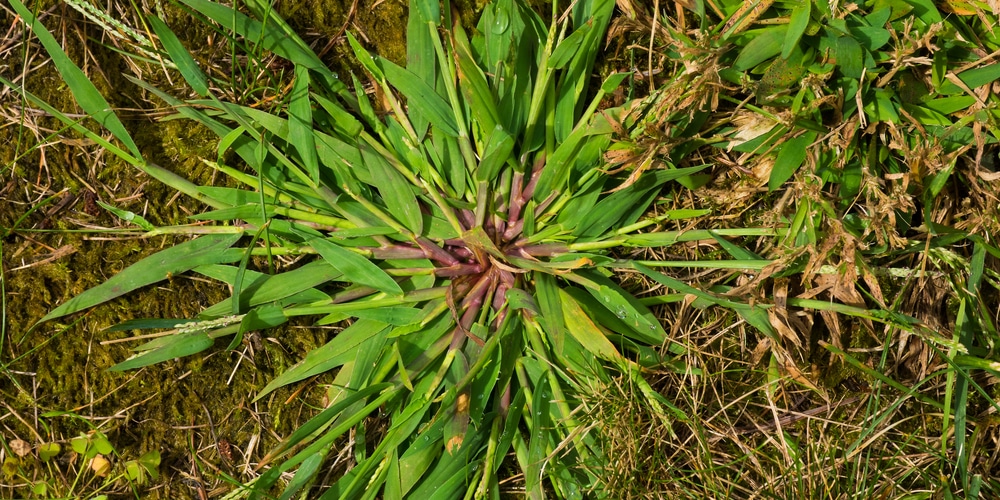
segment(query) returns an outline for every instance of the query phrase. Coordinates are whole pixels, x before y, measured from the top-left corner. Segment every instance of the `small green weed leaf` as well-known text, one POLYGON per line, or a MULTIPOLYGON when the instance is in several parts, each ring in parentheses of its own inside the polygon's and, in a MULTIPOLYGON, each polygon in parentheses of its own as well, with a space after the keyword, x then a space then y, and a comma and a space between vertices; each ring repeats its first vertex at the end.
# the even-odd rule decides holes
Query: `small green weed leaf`
POLYGON ((167 279, 170 275, 179 274, 201 265, 236 261, 242 256, 241 252, 226 251, 243 235, 237 234, 206 235, 172 247, 145 258, 127 268, 101 284, 80 294, 64 303, 41 319, 42 322, 77 312, 102 303, 144 286, 167 279))
POLYGON ((745 71, 755 67, 761 63, 780 54, 782 50, 789 29, 788 25, 779 25, 761 31, 758 35, 751 39, 741 51, 732 67, 738 71, 745 71))
POLYGON ((563 318, 568 332, 576 340, 590 353, 603 359, 611 361, 622 361, 621 355, 614 346, 607 338, 603 332, 583 310, 573 297, 560 288, 559 294, 563 312, 563 318))
POLYGON ((112 371, 124 371, 143 367, 177 358, 183 357, 201 352, 211 347, 214 343, 214 339, 207 333, 203 331, 194 331, 175 335, 168 338, 162 347, 143 353, 115 365, 108 369, 112 371))
POLYGON ((111 212, 118 217, 128 222, 134 223, 134 224, 147 231, 151 231, 155 229, 155 227, 145 219, 133 212, 120 209, 99 201, 96 202, 103 208, 111 212))
POLYGON ((49 461, 56 456, 61 452, 61 445, 58 443, 43 443, 38 448, 38 455, 40 460, 44 463, 49 461))
POLYGON ((770 175, 768 184, 769 190, 773 191, 777 189, 794 174, 803 163, 807 155, 808 147, 817 138, 817 133, 813 132, 809 132, 801 135, 790 140, 781 145, 776 159, 770 175))
POLYGON ((161 461, 161 456, 159 451, 155 450, 144 453, 137 461, 143 467, 153 480, 158 479, 159 475, 158 471, 161 461))
POLYGON ((301 158, 307 173, 314 184, 318 185, 320 181, 319 174, 319 164, 313 130, 312 106, 309 97, 310 76, 308 68, 297 64, 294 71, 295 75, 289 96, 288 113, 288 122, 289 138, 301 158))
POLYGON ((392 295, 402 295, 403 291, 394 279, 381 269, 366 258, 342 247, 326 239, 320 238, 313 238, 308 242, 329 264, 343 273, 344 277, 351 282, 369 286, 392 295))
POLYGON ((844 77, 855 79, 860 79, 862 75, 864 62, 864 56, 861 45, 853 37, 841 36, 836 39, 835 52, 837 65, 844 77))
POLYGON ((784 40, 781 55, 781 59, 788 59, 793 50, 798 47, 799 41, 809 25, 812 1, 804 1, 798 3, 792 10, 787 32, 784 40))
POLYGON ((71 449, 77 454, 86 456, 88 451, 90 448, 90 439, 86 435, 82 435, 71 439, 71 449))
POLYGON ((209 82, 207 77, 174 33, 160 18, 150 14, 147 19, 163 45, 168 54, 182 76, 195 92, 202 97, 207 97, 209 93, 209 82))
POLYGON ((134 158, 141 159, 142 155, 125 127, 104 97, 100 93, 84 72, 69 58, 55 38, 20 0, 11 0, 10 4, 36 36, 52 60, 53 64, 70 90, 74 98, 87 115, 109 131, 126 146, 134 158))

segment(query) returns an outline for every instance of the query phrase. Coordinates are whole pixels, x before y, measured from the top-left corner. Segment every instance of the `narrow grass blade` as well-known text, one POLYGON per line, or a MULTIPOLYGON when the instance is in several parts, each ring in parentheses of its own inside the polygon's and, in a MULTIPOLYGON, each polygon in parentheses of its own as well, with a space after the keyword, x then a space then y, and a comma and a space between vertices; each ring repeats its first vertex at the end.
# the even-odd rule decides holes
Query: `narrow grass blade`
POLYGON ((575 339, 591 354, 606 360, 616 362, 623 362, 622 356, 601 330, 585 312, 571 295, 560 288, 559 292, 564 321, 568 332, 575 339))
POLYGON ((434 127, 441 132, 453 137, 458 137, 458 127, 455 120, 455 114, 445 100, 427 83, 411 72, 385 59, 378 58, 374 61, 379 65, 389 83, 400 91, 406 98, 407 104, 420 112, 422 116, 426 117, 434 127))
MULTIPOLYGON (((321 76, 325 86, 349 103, 355 102, 346 87, 296 33, 283 21, 276 16, 270 16, 269 23, 265 25, 230 7, 206 0, 182 0, 180 1, 215 22, 251 41, 259 43, 265 48, 297 65, 303 65, 321 76)), ((267 9, 259 2, 250 2, 259 10, 267 9)))
POLYGON ((365 163, 372 172, 372 181, 377 188, 391 214, 408 229, 415 234, 421 234, 423 227, 423 219, 420 208, 415 195, 406 179, 397 171, 380 155, 370 152, 365 148, 362 153, 365 163))
POLYGON ((354 359, 356 348, 367 340, 380 334, 389 328, 385 323, 369 320, 360 320, 341 332, 332 340, 326 344, 309 352, 304 359, 279 375, 263 388, 254 400, 258 400, 276 389, 326 371, 346 363, 354 359))
POLYGON ((314 238, 308 242, 329 264, 340 271, 346 279, 354 283, 365 285, 392 295, 402 295, 403 291, 395 280, 384 271, 367 259, 328 240, 320 238, 314 238))
POLYGON ((177 358, 188 356, 206 350, 214 344, 214 340, 206 331, 194 331, 169 337, 169 341, 164 346, 144 353, 112 366, 109 371, 124 371, 143 367, 177 358))
POLYGON ((182 76, 197 94, 203 97, 207 97, 209 93, 209 82, 207 77, 174 33, 160 18, 150 15, 147 19, 173 62, 182 76))
POLYGON ((25 5, 20 0, 10 0, 11 6, 30 28, 52 59, 53 64, 70 90, 74 98, 83 110, 93 119, 110 132, 120 141, 124 144, 134 157, 142 159, 142 154, 126 129, 107 101, 101 94, 83 71, 73 63, 63 50, 58 42, 25 5))
POLYGON ((207 235, 169 248, 141 260, 112 277, 105 282, 80 294, 64 303, 41 319, 42 322, 77 312, 102 303, 149 284, 167 279, 170 275, 179 274, 201 265, 238 261, 242 254, 238 251, 226 251, 241 238, 242 234, 207 235))
POLYGON ((301 65, 295 65, 295 76, 289 97, 288 116, 289 140, 301 158, 309 177, 316 186, 320 184, 319 162, 317 156, 316 146, 313 129, 312 108, 309 96, 310 77, 308 68, 301 65))
MULTIPOLYGON (((241 307, 252 307, 262 304, 278 301, 290 297, 319 285, 341 278, 342 273, 324 261, 314 261, 297 269, 257 280, 240 294, 241 307)), ((217 317, 232 313, 233 298, 228 298, 202 311, 201 317, 217 317)), ((200 272, 199 268, 194 270, 200 272)))

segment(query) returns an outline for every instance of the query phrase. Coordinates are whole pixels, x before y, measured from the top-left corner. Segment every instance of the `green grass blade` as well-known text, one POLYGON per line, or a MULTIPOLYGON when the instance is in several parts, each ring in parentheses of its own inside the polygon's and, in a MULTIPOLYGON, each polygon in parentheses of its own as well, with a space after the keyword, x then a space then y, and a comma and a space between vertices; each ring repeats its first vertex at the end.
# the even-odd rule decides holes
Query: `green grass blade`
POLYGON ((103 283, 76 296, 61 305, 40 320, 42 322, 77 312, 102 303, 149 284, 164 280, 170 276, 182 273, 202 265, 238 261, 242 252, 225 251, 241 238, 241 233, 234 234, 207 235, 172 247, 145 258, 120 272, 103 283))
POLYGON ((257 401, 276 389, 337 367, 354 359, 356 348, 369 339, 375 337, 389 328, 385 323, 369 320, 360 320, 341 332, 332 340, 320 347, 309 352, 304 359, 279 375, 266 385, 253 400, 257 401))
POLYGON ((581 307, 571 295, 560 288, 559 292, 563 316, 567 330, 573 338, 577 340, 590 354, 609 361, 620 362, 624 361, 615 346, 609 341, 604 333, 591 317, 585 313, 581 307))
MULTIPOLYGON (((324 261, 313 261, 297 269, 256 280, 240 293, 241 307, 252 307, 288 298, 319 285, 341 278, 342 273, 324 261)), ((233 298, 228 298, 202 311, 201 317, 217 317, 231 314, 233 298)), ((201 272, 201 268, 194 271, 201 272)))
POLYGON ((342 247, 328 240, 320 238, 312 238, 308 243, 332 266, 340 271, 346 279, 354 283, 368 286, 392 295, 402 295, 403 291, 394 279, 368 259, 342 247))
MULTIPOLYGON (((258 42, 266 49, 298 65, 304 66, 320 75, 325 86, 349 103, 355 102, 354 97, 347 92, 347 88, 297 34, 282 20, 273 13, 268 13, 268 24, 265 25, 227 6, 206 0, 182 0, 180 1, 213 21, 251 41, 258 42)), ((257 2, 252 2, 258 11, 268 9, 257 2)))
POLYGON ((113 110, 110 105, 80 68, 74 64, 63 50, 59 43, 26 6, 20 0, 10 0, 11 6, 30 28, 51 58, 54 65, 80 106, 89 116, 114 135, 118 140, 122 142, 135 158, 142 158, 142 154, 125 127, 113 110))
POLYGON ((793 176, 796 171, 800 168, 807 156, 808 148, 815 140, 817 136, 817 132, 809 132, 789 140, 783 145, 780 148, 774 163, 768 183, 769 190, 773 191, 779 188, 782 184, 793 176))
POLYGON ((797 47, 802 36, 805 32, 810 20, 810 13, 811 1, 799 2, 792 10, 789 23, 789 28, 787 32, 783 43, 781 55, 781 59, 788 59, 794 49, 797 47))
POLYGON ((203 97, 207 97, 209 93, 209 80, 193 58, 174 33, 160 18, 150 15, 147 19, 159 38, 161 43, 182 76, 197 94, 203 97))
POLYGON ((202 352, 214 344, 214 340, 206 331, 194 331, 169 337, 169 341, 161 347, 144 353, 117 364, 108 369, 111 371, 124 371, 138 368, 202 352))
POLYGON ((455 114, 445 99, 440 96, 431 86, 415 74, 383 58, 376 58, 375 63, 379 65, 389 83, 397 89, 406 97, 407 104, 420 112, 422 116, 427 118, 434 127, 441 132, 453 137, 457 137, 459 133, 455 118, 455 114))
POLYGON ((372 172, 372 182, 377 188, 391 214, 408 229, 415 234, 421 234, 423 229, 423 219, 419 205, 409 182, 380 155, 370 152, 365 148, 362 153, 365 163, 372 172))
POLYGON ((301 158, 309 177, 316 186, 320 184, 319 164, 313 128, 312 108, 309 97, 310 76, 308 68, 301 65, 295 65, 295 76, 289 97, 288 112, 288 123, 289 139, 301 158))

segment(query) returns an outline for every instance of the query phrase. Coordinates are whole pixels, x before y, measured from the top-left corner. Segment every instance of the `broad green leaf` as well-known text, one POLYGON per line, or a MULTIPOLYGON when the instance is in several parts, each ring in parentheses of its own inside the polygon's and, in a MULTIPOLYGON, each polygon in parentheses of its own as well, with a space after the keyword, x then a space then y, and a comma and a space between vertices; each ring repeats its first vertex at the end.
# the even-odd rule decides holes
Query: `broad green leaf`
POLYGON ((482 158, 476 172, 476 176, 477 180, 482 181, 493 182, 503 166, 510 158, 515 145, 514 138, 505 132, 499 124, 495 126, 486 143, 485 150, 482 154, 482 158))
POLYGON ((781 145, 770 174, 768 185, 770 191, 778 189, 784 182, 791 178, 798 169, 803 163, 807 155, 808 148, 816 139, 817 133, 813 132, 809 132, 789 140, 781 145))
POLYGON ((534 389, 529 419, 531 432, 528 444, 527 463, 523 464, 525 479, 525 489, 529 500, 541 500, 545 498, 542 481, 548 446, 548 437, 550 430, 553 425, 550 407, 552 397, 548 377, 540 376, 534 389))
POLYGON ((780 54, 789 29, 788 25, 780 25, 762 30, 744 46, 732 67, 738 71, 745 71, 753 68, 763 62, 780 54))
POLYGON ((134 369, 198 353, 213 346, 214 340, 207 332, 199 330, 180 334, 173 335, 162 347, 149 351, 112 366, 109 370, 114 371, 122 371, 134 369))
POLYGON ((76 296, 61 305, 40 320, 42 322, 77 312, 102 303, 147 285, 164 280, 170 276, 182 273, 201 265, 239 261, 243 253, 239 251, 227 251, 243 234, 231 234, 208 235, 171 247, 143 259, 120 272, 103 283, 76 296))
POLYGON ((810 20, 810 8, 813 1, 802 1, 795 6, 792 11, 789 23, 789 27, 785 37, 781 54, 781 58, 787 59, 792 52, 798 45, 802 35, 804 34, 810 20))
POLYGON ((348 281, 369 286, 392 295, 402 295, 403 291, 392 277, 369 260, 326 239, 320 238, 315 238, 307 241, 329 264, 341 272, 348 281))
POLYGON ((357 40, 350 31, 346 31, 346 35, 357 60, 374 78, 380 82, 384 81, 385 77, 381 69, 373 57, 357 40))
POLYGON ((55 67, 70 90, 74 98, 87 115, 109 131, 128 148, 129 152, 136 158, 141 159, 142 155, 125 127, 104 97, 100 93, 84 72, 69 58, 55 38, 20 0, 11 0, 10 4, 31 30, 45 49, 55 67))
POLYGON ((835 52, 836 62, 841 72, 845 77, 853 79, 860 79, 864 69, 863 64, 864 56, 863 51, 860 45, 854 38, 846 36, 839 36, 836 41, 835 52))
POLYGON ((651 202, 650 195, 655 195, 657 189, 665 183, 703 170, 707 165, 693 167, 654 171, 641 176, 634 184, 605 197, 589 210, 573 233, 583 239, 594 238, 614 227, 620 222, 629 223, 626 216, 638 210, 644 211, 646 206, 651 202))
MULTIPOLYGON (((439 4, 420 0, 410 0, 406 36, 407 58, 406 68, 420 79, 429 85, 434 86, 437 79, 437 63, 430 31, 427 28, 428 23, 437 23, 440 18, 439 4)), ((418 137, 424 137, 428 124, 427 120, 417 108, 409 109, 409 118, 418 137)))
POLYGON ((610 311, 623 323, 635 332, 635 337, 651 345, 660 345, 667 340, 667 334, 654 314, 650 310, 631 294, 627 292, 608 278, 594 271, 583 270, 576 273, 590 282, 586 288, 588 292, 604 307, 610 311))
POLYGON ((354 317, 379 321, 394 326, 403 326, 412 325, 419 322, 424 319, 424 310, 410 307, 382 307, 380 308, 360 310, 352 313, 354 317))
POLYGON ((296 471, 292 478, 285 487, 279 500, 290 500, 297 493, 315 480, 315 476, 327 455, 324 451, 310 456, 304 460, 296 471))

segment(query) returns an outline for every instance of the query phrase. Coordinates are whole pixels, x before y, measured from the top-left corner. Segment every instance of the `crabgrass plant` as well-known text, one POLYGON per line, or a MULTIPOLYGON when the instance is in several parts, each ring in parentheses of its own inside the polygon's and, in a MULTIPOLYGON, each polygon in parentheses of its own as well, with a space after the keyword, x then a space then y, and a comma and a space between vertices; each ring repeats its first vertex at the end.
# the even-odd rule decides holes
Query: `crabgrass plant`
MULTIPOLYGON (((519 1, 498 1, 488 5, 472 37, 451 16, 449 2, 412 1, 407 26, 407 67, 369 53, 348 33, 349 44, 368 75, 345 82, 334 75, 276 13, 260 0, 246 3, 252 15, 204 0, 181 0, 183 4, 249 50, 271 52, 291 62, 294 74, 285 105, 274 113, 221 100, 211 90, 213 83, 159 16, 145 18, 160 43, 144 47, 180 73, 199 98, 185 102, 136 78, 136 83, 220 136, 218 161, 209 163, 242 184, 241 188, 198 186, 146 160, 108 104, 27 7, 15 0, 13 6, 49 52, 81 107, 118 140, 114 143, 24 91, 25 97, 126 161, 214 209, 192 217, 209 224, 155 228, 134 214, 116 211, 148 234, 197 235, 140 261, 100 285, 68 300, 43 318, 45 322, 72 314, 189 270, 230 285, 232 297, 205 309, 197 318, 134 320, 116 329, 162 329, 169 333, 137 347, 138 354, 112 369, 129 370, 204 351, 223 338, 234 348, 249 331, 278 326, 298 316, 315 317, 318 325, 345 324, 334 337, 266 385, 256 397, 327 371, 336 371, 329 405, 274 448, 257 467, 262 473, 242 490, 255 499, 281 489, 283 499, 317 487, 324 498, 497 497, 502 476, 521 473, 529 497, 580 498, 596 484, 590 464, 601 463, 602 453, 587 424, 575 418, 578 392, 626 376, 665 421, 686 418, 642 379, 642 368, 668 366, 686 347, 671 340, 653 313, 613 279, 616 271, 638 272, 686 293, 700 293, 628 257, 630 250, 733 235, 774 234, 766 229, 675 232, 651 232, 663 221, 703 215, 703 210, 647 211, 672 180, 691 185, 704 167, 606 170, 603 161, 615 135, 632 132, 643 107, 600 109, 600 103, 627 75, 617 73, 594 85, 591 74, 615 4, 612 0, 580 0, 563 10, 555 3, 548 22, 519 1), (315 485, 324 460, 349 435, 353 438, 355 466, 332 484, 315 485), (274 266, 275 256, 314 256, 287 267, 274 266), (232 151, 250 168, 241 170, 222 161, 232 151), (367 79, 383 98, 373 103, 364 88, 367 79), (255 256, 267 257, 263 272, 254 270, 255 256)), ((712 262, 723 267, 760 268, 766 260, 712 262)), ((740 313, 761 321, 759 310, 731 302, 740 313)))

